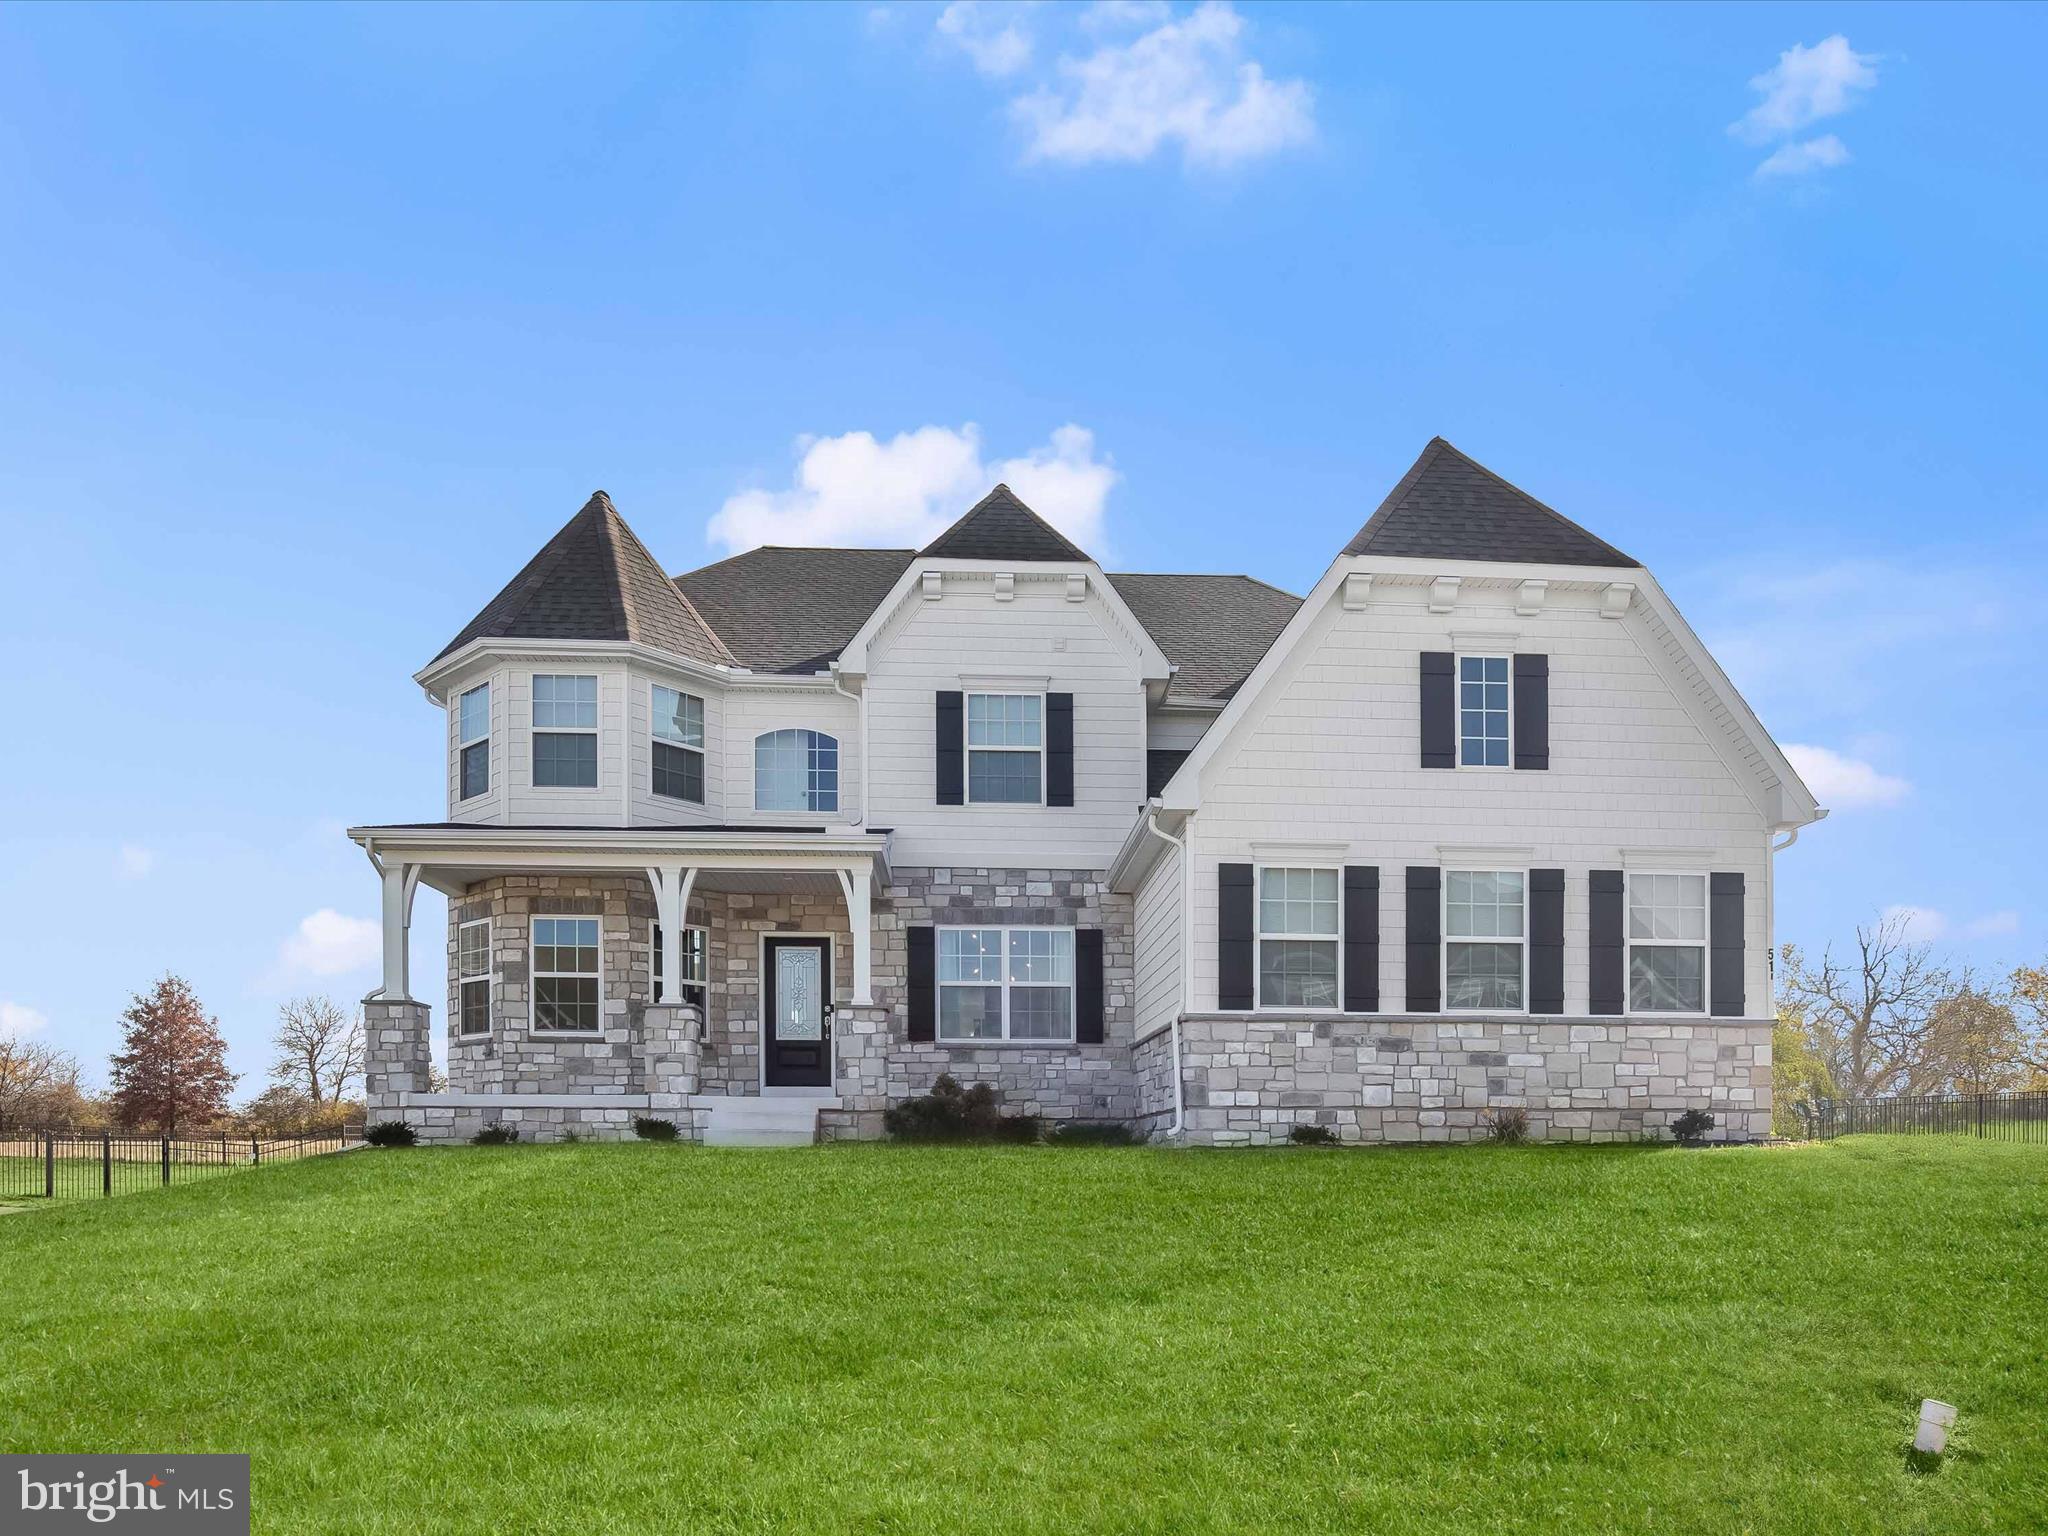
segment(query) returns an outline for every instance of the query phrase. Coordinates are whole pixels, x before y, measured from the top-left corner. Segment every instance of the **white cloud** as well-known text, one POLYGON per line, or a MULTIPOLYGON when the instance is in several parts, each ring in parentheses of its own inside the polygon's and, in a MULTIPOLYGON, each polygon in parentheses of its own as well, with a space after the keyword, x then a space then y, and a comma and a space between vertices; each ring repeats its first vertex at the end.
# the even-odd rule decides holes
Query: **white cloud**
POLYGON ((0 1001, 0 1040, 20 1039, 48 1028, 48 1019, 41 1011, 11 1001, 0 1001))
POLYGON ((137 880, 147 877, 153 870, 155 858, 154 851, 141 845, 123 843, 117 852, 116 871, 119 878, 126 880, 137 880))
POLYGON ((1846 164, 1852 156, 1837 135, 1827 134, 1811 140, 1784 145, 1759 164, 1754 173, 1759 178, 1802 175, 1846 164))
POLYGON ((1856 54, 1842 34, 1834 34, 1811 48, 1796 44, 1781 54, 1775 67, 1751 79, 1750 84, 1764 98, 1728 130, 1748 143, 1761 144, 1794 134, 1813 123, 1846 112, 1877 82, 1876 54, 1856 54))
POLYGON ((1047 442, 1021 456, 985 464, 979 427, 970 422, 957 429, 930 424, 883 441, 864 431, 800 440, 794 484, 784 491, 750 490, 729 498, 707 526, 708 539, 736 552, 766 544, 922 547, 1000 481, 1082 548, 1098 554, 1107 497, 1119 476, 1107 459, 1096 457, 1092 432, 1072 423, 1054 430, 1047 442))
POLYGON ((966 54, 980 73, 1001 79, 1024 69, 1031 61, 1034 45, 1025 6, 992 0, 953 0, 941 11, 936 24, 939 35, 966 54))
POLYGON ((1834 809, 1895 805, 1911 792, 1908 780, 1881 772, 1869 763, 1820 746, 1786 743, 1782 750, 1823 807, 1834 809))
POLYGON ((2002 910, 1987 914, 1967 924, 1964 930, 1966 936, 1975 938, 2003 936, 2017 933, 2020 926, 2019 914, 2012 910, 2002 910))
POLYGON ((376 921, 344 915, 331 908, 321 908, 302 919, 295 933, 280 946, 279 963, 288 974, 328 978, 367 969, 379 958, 382 944, 381 927, 376 921))
MULTIPOLYGON (((1062 56, 1056 78, 1012 102, 1011 113, 1030 135, 1025 158, 1077 164, 1145 161, 1166 145, 1177 143, 1187 165, 1224 168, 1312 140, 1314 134, 1313 93, 1306 81, 1270 79, 1257 62, 1243 57, 1245 22, 1225 0, 1210 0, 1183 17, 1145 11, 1157 24, 1127 42, 1105 42, 1085 57, 1062 56)), ((1129 8, 1117 7, 1103 23, 1132 20, 1129 8)))
POLYGON ((1937 909, 1905 904, 1896 904, 1884 908, 1881 916, 1885 921, 1899 923, 1906 938, 1915 943, 1931 943, 1952 935, 1965 939, 1978 939, 2011 935, 2019 930, 2019 913, 2009 910, 1996 911, 1959 924, 1952 921, 1947 914, 1937 909))

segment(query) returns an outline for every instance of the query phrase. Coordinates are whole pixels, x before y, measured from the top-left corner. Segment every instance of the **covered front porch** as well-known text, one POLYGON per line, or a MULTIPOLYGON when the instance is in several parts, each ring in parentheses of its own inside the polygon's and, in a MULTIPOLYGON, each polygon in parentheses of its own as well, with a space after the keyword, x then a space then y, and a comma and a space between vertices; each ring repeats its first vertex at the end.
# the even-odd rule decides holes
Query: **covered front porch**
POLYGON ((670 1120, 689 1138, 786 1140, 878 1132, 889 1031, 875 982, 875 898, 888 884, 887 834, 776 828, 547 828, 441 825, 352 829, 382 882, 384 983, 365 1003, 371 1027, 368 1085, 372 1118, 401 1118, 432 1140, 460 1140, 489 1122, 519 1126, 522 1136, 630 1135, 635 1116, 670 1120), (412 905, 422 883, 448 896, 447 1084, 430 1082, 431 1006, 411 989, 412 905))

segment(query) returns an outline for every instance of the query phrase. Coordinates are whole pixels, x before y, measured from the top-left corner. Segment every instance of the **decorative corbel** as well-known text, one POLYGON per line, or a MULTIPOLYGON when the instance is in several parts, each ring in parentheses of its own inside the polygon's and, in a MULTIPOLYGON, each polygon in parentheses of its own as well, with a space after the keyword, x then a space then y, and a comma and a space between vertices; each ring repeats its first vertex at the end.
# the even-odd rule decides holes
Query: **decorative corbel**
POLYGON ((1345 610, 1355 611, 1364 609, 1369 602, 1373 580, 1372 574, 1365 572, 1351 572, 1345 577, 1342 595, 1342 605, 1345 610))
POLYGON ((942 594, 943 580, 942 573, 928 570, 921 574, 920 588, 923 599, 930 601, 939 600, 942 594))
POLYGON ((1452 576, 1443 576, 1434 579, 1431 584, 1427 610, 1434 614, 1448 614, 1454 610, 1460 589, 1460 578, 1452 576))
POLYGON ((1602 618, 1618 620, 1623 617, 1629 609, 1635 590, 1634 584, 1627 582, 1611 582, 1603 589, 1601 609, 1602 618))
POLYGON ((1014 598, 1015 577, 1014 573, 1005 572, 994 575, 994 597, 997 602, 1009 602, 1014 598))
POLYGON ((1541 579, 1529 579, 1520 583, 1517 589, 1515 610, 1518 615, 1526 617, 1538 614, 1544 605, 1548 582, 1541 579))
POLYGON ((1084 601, 1088 588, 1088 578, 1085 572, 1070 573, 1066 578, 1065 591, 1065 601, 1076 603, 1084 601))

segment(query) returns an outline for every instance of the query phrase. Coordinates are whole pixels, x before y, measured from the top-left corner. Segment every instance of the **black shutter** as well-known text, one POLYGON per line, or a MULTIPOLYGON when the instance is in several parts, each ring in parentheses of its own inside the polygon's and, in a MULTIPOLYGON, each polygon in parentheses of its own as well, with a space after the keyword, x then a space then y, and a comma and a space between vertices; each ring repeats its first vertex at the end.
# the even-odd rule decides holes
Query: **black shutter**
POLYGON ((1074 803, 1073 716, 1073 696, 1069 693, 1054 693, 1046 695, 1046 792, 1048 806, 1071 807, 1074 803))
POLYGON ((1625 1013, 1624 938, 1624 873, 1617 870, 1594 870, 1589 873, 1589 930, 1588 935, 1589 1013, 1596 1015, 1617 1016, 1625 1013))
POLYGON ((1519 770, 1547 770, 1549 765, 1548 700, 1548 655, 1516 653, 1513 659, 1512 725, 1514 742, 1513 767, 1519 770))
POLYGON ((1379 872, 1377 866, 1344 866, 1343 877, 1343 1009, 1347 1012, 1373 1012, 1379 1009, 1379 872))
POLYGON ((1103 933, 1101 929, 1084 928, 1076 931, 1076 985, 1077 1039, 1080 1044, 1102 1044, 1104 1037, 1104 976, 1103 933))
POLYGON ((1225 863, 1218 865, 1218 1008, 1224 1010, 1250 1010, 1254 1005, 1253 953, 1254 949, 1254 870, 1251 864, 1225 863))
POLYGON ((1562 869, 1532 869, 1529 876, 1529 926, 1530 948, 1529 1009, 1534 1014, 1563 1014, 1564 896, 1565 877, 1562 869))
POLYGON ((1710 875, 1710 1013, 1716 1016, 1741 1017, 1744 1012, 1744 876, 1739 872, 1717 872, 1710 875))
POLYGON ((1408 866, 1406 872, 1406 1007, 1409 1012, 1439 1012, 1441 1005, 1441 872, 1437 866, 1408 866))
POLYGON ((964 801, 964 694, 958 691, 939 691, 936 696, 935 726, 937 803, 943 805, 961 805, 964 801))
POLYGON ((935 1022, 937 1005, 935 931, 932 926, 913 926, 908 929, 908 1038, 912 1041, 931 1041, 935 1039, 935 1022))
POLYGON ((1457 752, 1454 665, 1454 653, 1422 652, 1420 659, 1420 720, 1421 766, 1426 769, 1455 769, 1457 752))

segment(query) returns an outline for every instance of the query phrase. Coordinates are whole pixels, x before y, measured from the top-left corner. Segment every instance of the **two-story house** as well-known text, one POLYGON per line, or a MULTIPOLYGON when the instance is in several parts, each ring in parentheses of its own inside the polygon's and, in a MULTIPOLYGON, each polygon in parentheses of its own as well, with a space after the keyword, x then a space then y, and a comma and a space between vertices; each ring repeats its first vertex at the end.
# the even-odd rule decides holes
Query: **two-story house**
POLYGON ((882 1109, 948 1074, 997 1087, 1006 1107, 1202 1142, 1268 1141, 1315 1122, 1350 1140, 1464 1140, 1503 1105, 1525 1106, 1535 1135, 1605 1138, 1654 1133, 1687 1108, 1707 1108, 1734 1139, 1769 1129, 1772 856, 1824 813, 1668 598, 1638 563, 1436 439, 1302 600, 1243 576, 1108 573, 1000 485, 923 550, 761 548, 670 579, 600 491, 415 679, 446 715, 447 820, 352 828, 383 880, 383 985, 369 1000, 371 1113, 451 1140, 498 1120, 536 1134, 624 1134, 633 1115, 662 1117, 706 1141, 879 1135, 882 1109), (447 1091, 429 1092, 429 1005, 408 988, 411 907, 421 881, 448 895, 447 1091))

